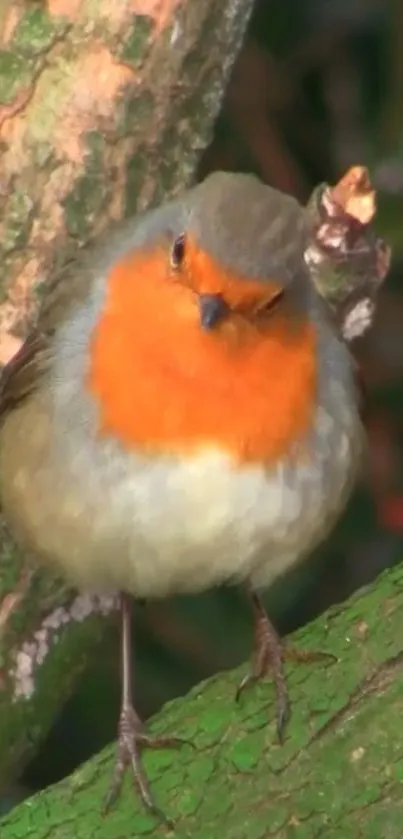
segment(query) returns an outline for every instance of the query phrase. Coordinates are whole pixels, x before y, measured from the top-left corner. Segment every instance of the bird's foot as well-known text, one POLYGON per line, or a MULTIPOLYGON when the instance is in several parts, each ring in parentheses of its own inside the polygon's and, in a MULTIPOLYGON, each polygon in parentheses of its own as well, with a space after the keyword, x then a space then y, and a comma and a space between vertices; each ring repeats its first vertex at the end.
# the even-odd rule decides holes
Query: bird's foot
POLYGON ((325 659, 335 661, 336 657, 331 654, 317 651, 301 650, 285 646, 282 642, 269 618, 259 597, 253 593, 252 598, 255 622, 255 649, 250 673, 245 676, 238 687, 236 693, 237 702, 246 688, 270 675, 274 681, 276 696, 276 722, 279 741, 283 743, 286 727, 290 718, 290 704, 284 668, 284 659, 307 663, 325 659))
POLYGON ((139 718, 134 708, 130 707, 122 709, 119 722, 118 735, 118 748, 113 778, 110 787, 104 806, 104 813, 108 811, 118 798, 120 794, 124 777, 126 770, 130 767, 136 785, 143 803, 148 811, 154 815, 161 821, 171 827, 171 823, 155 802, 142 764, 141 753, 144 748, 176 748, 188 742, 179 738, 163 736, 153 736, 147 733, 144 725, 139 718))

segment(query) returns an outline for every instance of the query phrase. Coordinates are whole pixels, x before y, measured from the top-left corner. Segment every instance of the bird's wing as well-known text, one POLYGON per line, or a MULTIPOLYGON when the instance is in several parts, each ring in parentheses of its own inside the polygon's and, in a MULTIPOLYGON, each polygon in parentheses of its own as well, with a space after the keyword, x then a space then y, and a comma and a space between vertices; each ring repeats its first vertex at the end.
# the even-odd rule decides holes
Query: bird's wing
POLYGON ((77 304, 85 295, 88 291, 88 285, 92 278, 90 272, 82 269, 78 271, 75 262, 69 264, 58 273, 47 287, 45 296, 40 309, 36 325, 31 331, 25 341, 15 355, 2 370, 0 378, 0 419, 36 389, 43 376, 49 368, 52 356, 51 345, 54 332, 67 315, 71 307, 77 304))

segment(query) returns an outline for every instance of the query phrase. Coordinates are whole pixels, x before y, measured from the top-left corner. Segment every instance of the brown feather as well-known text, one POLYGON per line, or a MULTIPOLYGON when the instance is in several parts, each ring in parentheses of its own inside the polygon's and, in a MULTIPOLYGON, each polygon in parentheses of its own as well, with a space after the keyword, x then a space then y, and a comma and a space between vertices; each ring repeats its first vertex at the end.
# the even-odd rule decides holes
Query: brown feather
POLYGON ((18 404, 33 392, 48 369, 52 356, 52 339, 55 331, 67 316, 70 310, 85 297, 94 275, 87 265, 75 260, 70 262, 55 274, 46 288, 45 295, 38 314, 37 324, 28 335, 24 343, 3 369, 0 376, 0 420, 18 404))

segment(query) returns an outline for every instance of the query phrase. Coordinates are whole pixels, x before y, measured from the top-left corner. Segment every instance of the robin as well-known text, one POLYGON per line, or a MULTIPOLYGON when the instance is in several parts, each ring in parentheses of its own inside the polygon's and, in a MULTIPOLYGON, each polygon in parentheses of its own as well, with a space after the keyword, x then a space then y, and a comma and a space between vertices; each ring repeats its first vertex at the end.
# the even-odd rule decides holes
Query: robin
POLYGON ((281 644, 258 593, 306 556, 324 538, 344 508, 360 464, 364 442, 352 359, 311 281, 304 259, 307 237, 306 213, 297 201, 261 183, 254 176, 216 172, 178 199, 125 224, 77 266, 60 276, 49 289, 37 326, 3 372, 0 393, 0 475, 2 508, 18 542, 26 551, 59 570, 79 587, 121 592, 123 683, 116 768, 108 804, 117 796, 126 767, 131 767, 146 807, 157 810, 141 762, 142 747, 176 745, 178 738, 151 738, 139 719, 131 699, 130 596, 145 599, 199 591, 224 583, 245 585, 255 614, 256 646, 252 670, 239 689, 271 672, 276 685, 277 725, 281 736, 289 713, 281 644))

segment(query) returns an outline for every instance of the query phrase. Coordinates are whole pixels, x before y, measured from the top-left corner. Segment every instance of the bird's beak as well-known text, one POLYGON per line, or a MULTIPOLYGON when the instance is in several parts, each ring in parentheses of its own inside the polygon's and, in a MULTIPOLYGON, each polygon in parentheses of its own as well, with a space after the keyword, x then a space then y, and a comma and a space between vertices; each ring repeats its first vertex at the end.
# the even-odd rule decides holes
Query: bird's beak
POLYGON ((202 328, 207 331, 212 329, 228 314, 229 308, 227 304, 220 295, 212 294, 201 294, 199 297, 200 320, 202 328))

